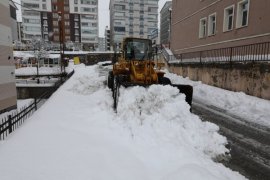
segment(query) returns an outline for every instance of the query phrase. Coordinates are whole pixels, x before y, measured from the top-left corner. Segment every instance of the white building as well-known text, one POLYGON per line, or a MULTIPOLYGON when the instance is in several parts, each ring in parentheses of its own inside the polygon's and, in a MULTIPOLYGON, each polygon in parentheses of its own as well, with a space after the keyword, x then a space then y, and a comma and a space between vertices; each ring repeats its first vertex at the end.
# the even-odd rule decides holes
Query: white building
POLYGON ((124 37, 130 37, 149 38, 152 31, 158 28, 158 0, 146 0, 148 1, 142 0, 110 0, 110 19, 111 39, 111 43, 114 47, 118 47, 124 37))
POLYGON ((82 44, 85 49, 89 50, 94 49, 98 47, 98 35, 99 31, 98 26, 98 0, 22 0, 22 12, 23 34, 23 41, 30 41, 33 37, 33 36, 44 39, 45 41, 58 42, 60 41, 63 35, 64 42, 72 42, 78 44, 82 44))
POLYGON ((91 47, 86 48, 90 50, 92 49, 96 49, 98 46, 98 36, 99 32, 98 19, 98 0, 69 0, 70 12, 72 14, 74 14, 75 28, 75 42, 77 41, 76 40, 80 39, 80 42, 86 45, 86 44, 91 47))
MULTIPOLYGON (((34 36, 38 38, 41 38, 42 34, 41 29, 42 28, 41 23, 41 12, 51 12, 51 1, 49 0, 34 0, 36 1, 30 0, 21 0, 22 8, 21 7, 22 15, 23 37, 22 38, 23 41, 30 41, 34 36)), ((48 40, 48 36, 45 37, 47 37, 46 40, 48 40)))

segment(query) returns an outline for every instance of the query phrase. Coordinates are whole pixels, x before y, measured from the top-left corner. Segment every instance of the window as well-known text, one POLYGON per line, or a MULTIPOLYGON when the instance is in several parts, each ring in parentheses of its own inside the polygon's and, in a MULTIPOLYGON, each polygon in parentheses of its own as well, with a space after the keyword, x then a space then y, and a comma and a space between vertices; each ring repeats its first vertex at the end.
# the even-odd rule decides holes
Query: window
POLYGON ((44 39, 47 40, 48 40, 48 35, 44 35, 44 39))
POLYGON ((125 27, 114 27, 114 31, 117 32, 125 32, 125 27))
POLYGON ((58 21, 53 21, 53 26, 58 26, 58 21))
POLYGON ((46 4, 42 4, 42 9, 44 10, 48 9, 47 8, 46 4))
POLYGON ((211 36, 216 34, 216 13, 209 15, 208 22, 208 36, 211 36))
POLYGON ((74 7, 74 12, 78 12, 78 7, 74 7))
POLYGON ((39 4, 25 3, 23 3, 24 8, 32 9, 33 7, 33 9, 36 8, 38 9, 39 8, 39 4))
POLYGON ((55 5, 53 5, 53 11, 57 11, 57 6, 55 5))
POLYGON ((78 4, 78 0, 74 0, 74 4, 78 4))
POLYGON ((237 16, 237 20, 236 24, 237 28, 243 27, 248 25, 248 20, 249 4, 249 0, 244 0, 238 3, 237 16))
POLYGON ((234 5, 226 8, 225 7, 224 14, 224 18, 223 31, 226 32, 224 31, 229 31, 233 29, 233 25, 234 13, 234 5))
POLYGON ((64 6, 64 11, 69 12, 69 6, 64 6))
POLYGON ((199 34, 199 38, 203 38, 206 37, 206 28, 207 18, 206 17, 201 19, 200 20, 199 34))

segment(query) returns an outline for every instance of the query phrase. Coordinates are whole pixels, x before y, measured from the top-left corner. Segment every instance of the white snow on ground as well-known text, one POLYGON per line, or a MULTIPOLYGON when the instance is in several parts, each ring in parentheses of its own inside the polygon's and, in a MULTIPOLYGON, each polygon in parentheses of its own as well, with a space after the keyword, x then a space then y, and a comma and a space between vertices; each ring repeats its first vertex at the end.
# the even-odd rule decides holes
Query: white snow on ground
POLYGON ((215 87, 204 84, 199 81, 192 81, 188 78, 184 78, 171 73, 166 72, 166 76, 171 79, 172 83, 179 84, 189 84, 193 86, 193 99, 204 103, 210 105, 226 110, 230 113, 242 117, 247 121, 265 126, 270 127, 270 101, 247 95, 242 92, 234 92, 215 87))
POLYGON ((81 65, 75 68, 75 73, 38 111, 0 145, 0 179, 11 180, 23 179, 32 180, 58 180, 62 179, 69 180, 79 179, 118 180, 159 180, 174 180, 178 179, 201 180, 240 180, 245 178, 238 173, 230 170, 219 163, 215 163, 212 159, 224 154, 228 151, 225 147, 226 139, 217 133, 218 127, 211 123, 201 121, 198 116, 191 114, 182 94, 178 94, 178 90, 169 86, 154 85, 147 89, 136 87, 126 89, 120 88, 121 95, 119 101, 119 106, 117 115, 112 108, 113 100, 109 89, 105 85, 106 76, 100 76, 99 66, 86 67, 81 65))

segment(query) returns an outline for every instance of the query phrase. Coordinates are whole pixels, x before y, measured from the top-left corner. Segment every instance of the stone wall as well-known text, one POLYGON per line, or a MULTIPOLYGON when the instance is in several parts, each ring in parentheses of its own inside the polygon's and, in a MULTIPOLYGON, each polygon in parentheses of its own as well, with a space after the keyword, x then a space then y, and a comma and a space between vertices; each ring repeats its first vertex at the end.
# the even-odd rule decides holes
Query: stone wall
POLYGON ((170 72, 175 73, 184 77, 188 77, 192 80, 197 81, 201 81, 205 84, 218 87, 229 90, 238 92, 241 91, 249 95, 255 96, 261 98, 270 100, 270 63, 250 63, 246 64, 240 63, 235 64, 191 64, 187 65, 173 64, 167 66, 170 72))

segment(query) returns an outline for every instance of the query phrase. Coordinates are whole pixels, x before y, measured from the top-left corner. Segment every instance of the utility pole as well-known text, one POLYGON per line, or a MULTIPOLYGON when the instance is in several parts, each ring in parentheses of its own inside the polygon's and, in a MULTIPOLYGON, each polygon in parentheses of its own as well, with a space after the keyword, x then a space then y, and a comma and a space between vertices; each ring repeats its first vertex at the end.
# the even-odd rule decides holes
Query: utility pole
POLYGON ((58 20, 59 30, 59 34, 60 50, 60 61, 61 77, 61 81, 62 79, 63 73, 64 75, 65 74, 64 59, 64 33, 63 22, 62 17, 63 19, 63 14, 60 12, 58 12, 58 20), (63 72, 64 69, 64 73, 63 72))

